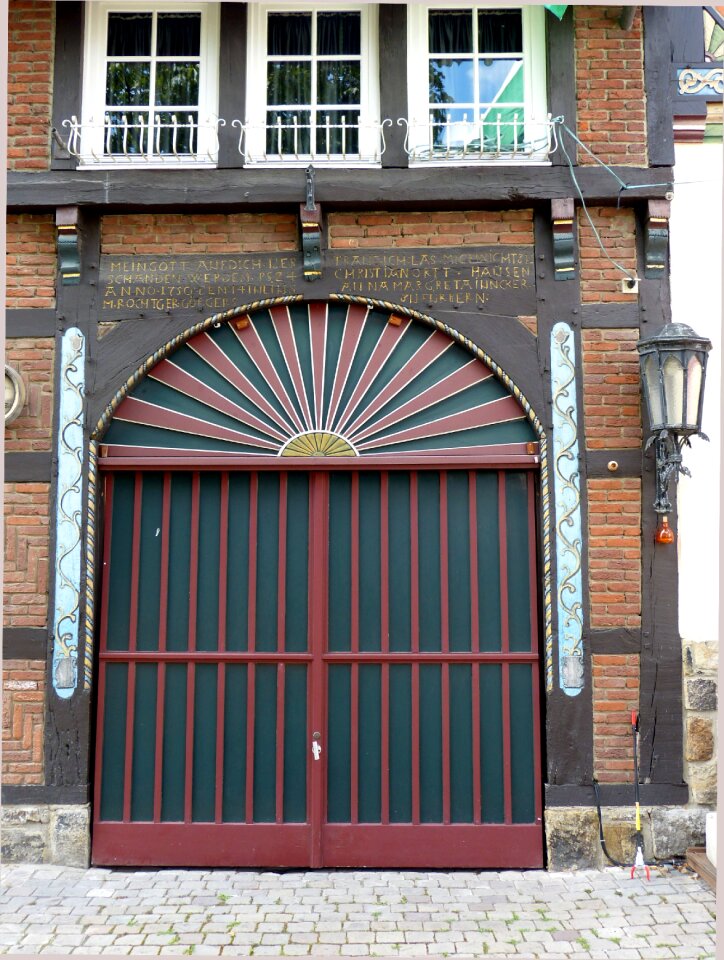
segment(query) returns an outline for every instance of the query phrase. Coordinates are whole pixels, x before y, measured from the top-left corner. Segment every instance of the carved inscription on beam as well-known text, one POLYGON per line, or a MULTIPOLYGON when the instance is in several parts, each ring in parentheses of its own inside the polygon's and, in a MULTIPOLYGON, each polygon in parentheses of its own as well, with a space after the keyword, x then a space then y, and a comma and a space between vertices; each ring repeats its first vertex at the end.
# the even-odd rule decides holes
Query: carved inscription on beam
MULTIPOLYGON (((325 298, 333 293, 379 299, 423 310, 448 309, 470 309, 505 316, 527 315, 535 312, 535 283, 532 245, 486 247, 376 250, 328 250, 323 252, 323 277, 314 283, 314 297, 325 298)), ((305 282, 302 258, 293 254, 230 254, 222 256, 129 257, 109 256, 101 257, 102 320, 153 318, 179 313, 208 316, 252 301, 290 295, 309 296, 309 283, 305 282)))

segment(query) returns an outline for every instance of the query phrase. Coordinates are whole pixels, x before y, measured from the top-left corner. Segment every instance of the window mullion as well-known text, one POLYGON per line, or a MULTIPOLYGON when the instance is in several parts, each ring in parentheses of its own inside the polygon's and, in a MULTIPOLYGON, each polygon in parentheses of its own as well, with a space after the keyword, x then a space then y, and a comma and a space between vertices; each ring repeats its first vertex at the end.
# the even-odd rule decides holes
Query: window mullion
POLYGON ((480 60, 479 37, 479 7, 475 7, 472 14, 473 18, 472 28, 473 38, 473 82, 474 86, 473 93, 473 123, 478 124, 481 116, 480 91, 480 60))
POLYGON ((310 69, 311 75, 310 134, 310 153, 313 157, 316 153, 317 133, 317 103, 318 99, 317 76, 317 12, 314 12, 312 18, 311 55, 310 69))
POLYGON ((157 55, 157 23, 158 13, 153 11, 152 22, 152 29, 150 59, 149 98, 148 125, 149 123, 147 151, 150 159, 153 155, 155 119, 155 102, 157 55))

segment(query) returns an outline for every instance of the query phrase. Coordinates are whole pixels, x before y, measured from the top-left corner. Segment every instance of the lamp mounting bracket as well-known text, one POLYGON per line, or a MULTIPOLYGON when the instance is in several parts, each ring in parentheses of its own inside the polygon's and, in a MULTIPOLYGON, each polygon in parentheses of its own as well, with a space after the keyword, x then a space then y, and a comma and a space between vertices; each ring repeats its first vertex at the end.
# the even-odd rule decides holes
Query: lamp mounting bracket
POLYGON ((300 206, 300 217, 304 278, 308 281, 313 281, 322 276, 321 254, 322 242, 322 212, 321 205, 315 202, 314 178, 315 172, 311 163, 305 170, 306 194, 306 204, 300 206))

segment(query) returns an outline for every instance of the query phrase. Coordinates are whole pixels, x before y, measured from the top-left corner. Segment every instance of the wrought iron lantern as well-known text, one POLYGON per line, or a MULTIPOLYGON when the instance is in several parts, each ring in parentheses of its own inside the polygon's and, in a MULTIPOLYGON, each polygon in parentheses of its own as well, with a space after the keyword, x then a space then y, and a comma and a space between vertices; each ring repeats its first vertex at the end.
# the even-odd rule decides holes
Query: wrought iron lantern
POLYGON ((690 476, 690 471, 682 464, 682 451, 684 446, 690 446, 690 436, 695 435, 708 440, 701 427, 707 357, 712 345, 709 339, 698 336, 688 324, 668 323, 656 335, 638 342, 637 347, 640 355, 641 375, 648 412, 651 434, 646 444, 646 451, 654 444, 656 459, 656 498, 653 509, 660 514, 668 514, 672 508, 668 494, 669 482, 680 473, 690 476))

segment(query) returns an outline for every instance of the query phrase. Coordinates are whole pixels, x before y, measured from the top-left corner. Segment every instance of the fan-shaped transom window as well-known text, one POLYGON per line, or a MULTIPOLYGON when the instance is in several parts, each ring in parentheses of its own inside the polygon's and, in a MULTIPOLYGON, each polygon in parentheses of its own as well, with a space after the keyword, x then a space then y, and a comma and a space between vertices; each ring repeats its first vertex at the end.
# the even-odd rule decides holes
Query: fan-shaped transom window
POLYGON ((111 455, 166 455, 205 451, 224 454, 300 457, 361 457, 375 455, 440 455, 459 452, 472 456, 524 456, 537 437, 522 407, 486 365, 448 335, 415 320, 355 304, 315 303, 276 307, 240 317, 196 335, 152 369, 148 375, 119 406, 104 440, 111 455))

